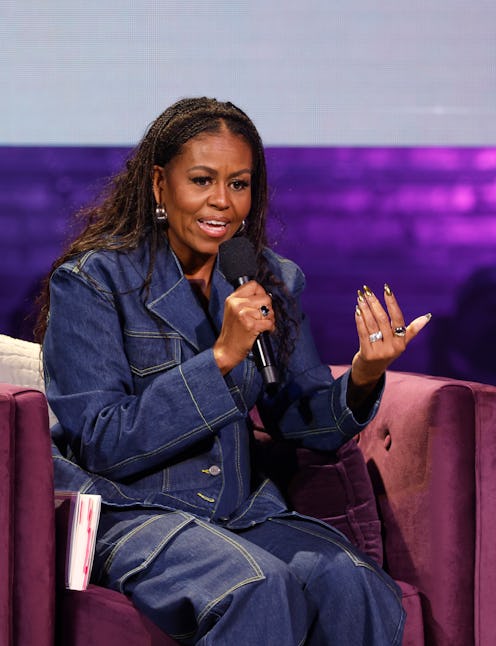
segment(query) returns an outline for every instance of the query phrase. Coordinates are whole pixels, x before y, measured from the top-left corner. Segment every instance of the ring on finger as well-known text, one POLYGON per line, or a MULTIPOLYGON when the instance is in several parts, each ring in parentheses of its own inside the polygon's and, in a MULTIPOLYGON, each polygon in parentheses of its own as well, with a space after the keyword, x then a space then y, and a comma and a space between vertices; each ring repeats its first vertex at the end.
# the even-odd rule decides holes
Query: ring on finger
POLYGON ((263 304, 260 308, 260 310, 263 318, 268 316, 270 312, 270 308, 268 306, 264 305, 263 304))
POLYGON ((374 343, 382 339, 383 337, 383 335, 381 331, 380 330, 376 332, 369 335, 369 339, 371 343, 374 343))
POLYGON ((406 335, 406 327, 404 326, 398 326, 393 328, 393 332, 394 336, 401 337, 407 336, 406 335))

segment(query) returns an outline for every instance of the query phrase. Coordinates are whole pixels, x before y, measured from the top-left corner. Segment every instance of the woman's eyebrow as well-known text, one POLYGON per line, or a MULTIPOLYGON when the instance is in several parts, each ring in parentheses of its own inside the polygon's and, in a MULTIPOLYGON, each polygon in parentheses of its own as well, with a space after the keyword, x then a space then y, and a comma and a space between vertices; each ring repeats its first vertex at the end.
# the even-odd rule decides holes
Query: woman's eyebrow
MULTIPOLYGON (((190 168, 189 167, 189 171, 194 171, 199 170, 211 174, 217 174, 217 171, 214 169, 204 165, 198 165, 190 168)), ((248 168, 243 168, 232 173, 228 176, 231 177, 238 176, 244 174, 252 174, 252 169, 248 168)))

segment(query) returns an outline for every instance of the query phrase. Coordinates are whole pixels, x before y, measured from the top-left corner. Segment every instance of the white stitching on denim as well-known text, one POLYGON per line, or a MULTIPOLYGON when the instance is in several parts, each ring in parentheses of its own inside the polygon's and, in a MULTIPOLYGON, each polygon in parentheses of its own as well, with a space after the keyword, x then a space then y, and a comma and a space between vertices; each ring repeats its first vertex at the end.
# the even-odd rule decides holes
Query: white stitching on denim
POLYGON ((240 425, 237 423, 234 424, 235 428, 233 434, 234 441, 235 463, 235 468, 238 486, 238 493, 236 502, 235 507, 238 508, 241 504, 243 500, 244 496, 243 485, 243 479, 241 470, 240 457, 240 444, 239 440, 240 430, 240 425))
MULTIPOLYGON (((325 536, 315 531, 310 530, 310 528, 298 526, 297 524, 293 524, 292 527, 300 532, 312 535, 338 546, 348 555, 350 559, 356 566, 361 567, 370 571, 379 577, 395 596, 401 605, 401 598, 395 588, 389 584, 387 580, 379 576, 381 571, 379 567, 375 568, 368 563, 362 560, 349 549, 346 544, 330 536, 325 536)), ((273 517, 268 519, 276 524, 289 525, 283 519, 273 517)), ((325 523, 316 519, 308 519, 317 524, 323 523, 322 525, 325 529, 325 523)))
POLYGON ((81 269, 87 261, 91 256, 97 253, 97 251, 95 250, 90 250, 83 254, 72 268, 70 271, 75 274, 79 274, 81 269))
MULTIPOLYGON (((154 550, 137 566, 124 574, 116 582, 118 585, 121 592, 123 592, 123 586, 128 578, 145 569, 153 561, 170 539, 173 536, 188 524, 195 520, 191 517, 186 517, 184 521, 170 530, 156 546, 154 550)), ((148 522, 148 521, 134 529, 140 529, 151 523, 148 522)), ((123 538, 130 538, 136 533, 134 530, 123 538)), ((163 517, 162 515, 153 518, 155 519, 163 517)), ((180 515, 184 516, 184 514, 177 512, 180 515)), ((113 549, 112 554, 115 553, 113 549)), ((107 564, 108 558, 105 564, 107 564)))
POLYGON ((144 522, 134 528, 115 543, 113 548, 109 554, 102 567, 102 572, 108 572, 111 565, 118 550, 136 534, 140 531, 145 527, 159 520, 163 516, 159 515, 155 515, 148 519, 144 522))
POLYGON ((198 413, 203 420, 206 426, 210 431, 214 432, 214 430, 207 421, 203 415, 197 402, 188 384, 181 365, 179 365, 178 368, 186 388, 196 408, 198 413))
MULTIPOLYGON (((179 437, 153 450, 138 455, 132 456, 100 471, 101 474, 109 474, 125 465, 134 463, 155 455, 159 454, 193 436, 201 432, 205 429, 205 425, 203 424, 200 426, 196 427, 187 433, 184 433, 179 437)), ((212 424, 219 424, 236 412, 236 409, 232 409, 212 420, 212 424)), ((207 424, 207 428, 211 429, 207 424)))
POLYGON ((171 292, 184 280, 188 280, 183 276, 181 276, 171 288, 162 294, 154 300, 148 303, 148 307, 153 308, 158 303, 168 296, 170 292, 171 292))
MULTIPOLYGON (((127 496, 115 482, 99 476, 86 480, 79 489, 82 493, 89 491, 95 484, 95 492, 99 494, 98 485, 103 481, 104 486, 108 487, 109 486, 116 490, 121 497, 138 505, 140 501, 133 497, 127 496)), ((199 511, 204 512, 204 507, 196 504, 174 495, 167 491, 159 491, 159 495, 164 496, 174 501, 174 506, 168 506, 164 504, 160 505, 162 509, 170 511, 177 511, 177 504, 185 505, 192 508, 195 513, 199 511)), ((54 456, 53 459, 67 462, 73 465, 74 463, 67 459, 60 456, 54 456)), ((103 499, 107 499, 104 495, 103 499)))
MULTIPOLYGON (((174 505, 167 506, 167 505, 158 503, 162 509, 170 511, 178 511, 178 505, 181 505, 191 507, 195 513, 201 512, 205 514, 205 507, 201 505, 194 504, 193 502, 186 500, 178 496, 175 496, 168 492, 159 492, 159 495, 164 496, 168 498, 172 501, 174 501, 174 505)), ((151 504, 153 504, 153 496, 152 500, 151 504)), ((146 503, 149 501, 145 501, 145 505, 146 503)), ((188 514, 188 511, 184 512, 188 514)))
POLYGON ((215 445, 218 447, 220 455, 220 464, 222 465, 221 474, 221 485, 213 512, 213 516, 217 513, 217 509, 222 499, 223 493, 225 488, 226 480, 225 482, 224 465, 224 460, 222 448, 222 444, 217 435, 215 438, 215 445))
POLYGON ((141 369, 130 363, 130 369, 133 374, 139 377, 143 377, 160 372, 161 372, 178 365, 178 360, 174 357, 174 358, 160 364, 158 364, 141 369))
POLYGON ((241 553, 245 559, 253 569, 256 574, 252 577, 247 578, 230 587, 230 588, 216 598, 210 601, 197 615, 197 623, 199 624, 203 618, 209 611, 213 607, 229 594, 235 590, 249 583, 257 581, 264 580, 265 576, 262 570, 252 555, 238 542, 222 532, 215 529, 215 527, 200 520, 196 519, 197 524, 220 537, 241 553))
POLYGON ((279 503, 282 502, 278 499, 276 499, 265 493, 264 490, 268 484, 272 484, 272 481, 269 479, 265 479, 252 496, 250 504, 246 508, 241 514, 237 515, 233 519, 233 521, 238 521, 244 517, 251 509, 260 496, 263 494, 266 499, 271 498, 279 503))

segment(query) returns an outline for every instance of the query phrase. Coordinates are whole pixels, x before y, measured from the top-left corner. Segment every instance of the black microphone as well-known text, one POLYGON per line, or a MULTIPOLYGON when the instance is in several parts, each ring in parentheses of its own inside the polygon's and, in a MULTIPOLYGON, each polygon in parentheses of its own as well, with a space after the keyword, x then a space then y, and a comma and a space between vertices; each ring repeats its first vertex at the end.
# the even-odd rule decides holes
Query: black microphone
MULTIPOLYGON (((219 245, 219 261, 220 267, 228 281, 236 287, 244 284, 255 277, 257 268, 255 251, 251 242, 246 237, 234 237, 219 245)), ((279 381, 277 369, 269 333, 263 332, 257 338, 252 349, 256 365, 262 376, 266 389, 270 392, 275 389, 279 381)))

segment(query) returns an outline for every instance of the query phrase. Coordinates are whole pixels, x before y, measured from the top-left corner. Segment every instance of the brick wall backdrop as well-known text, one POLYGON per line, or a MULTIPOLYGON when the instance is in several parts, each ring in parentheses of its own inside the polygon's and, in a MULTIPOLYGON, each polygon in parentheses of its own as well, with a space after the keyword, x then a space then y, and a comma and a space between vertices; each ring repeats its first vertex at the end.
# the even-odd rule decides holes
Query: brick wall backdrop
MULTIPOLYGON (((402 305, 407 321, 430 310, 434 319, 396 364, 395 368, 496 382, 496 148, 269 148, 267 154, 272 195, 270 231, 276 250, 298 262, 306 272, 308 285, 304 302, 324 361, 349 363, 357 347, 353 315, 357 290, 365 283, 380 295, 385 281, 389 283, 402 305)), ((40 280, 59 253, 70 232, 70 214, 94 195, 105 177, 119 168, 128 150, 120 148, 5 148, 0 148, 0 332, 31 339, 30 320, 25 320, 40 280)))

